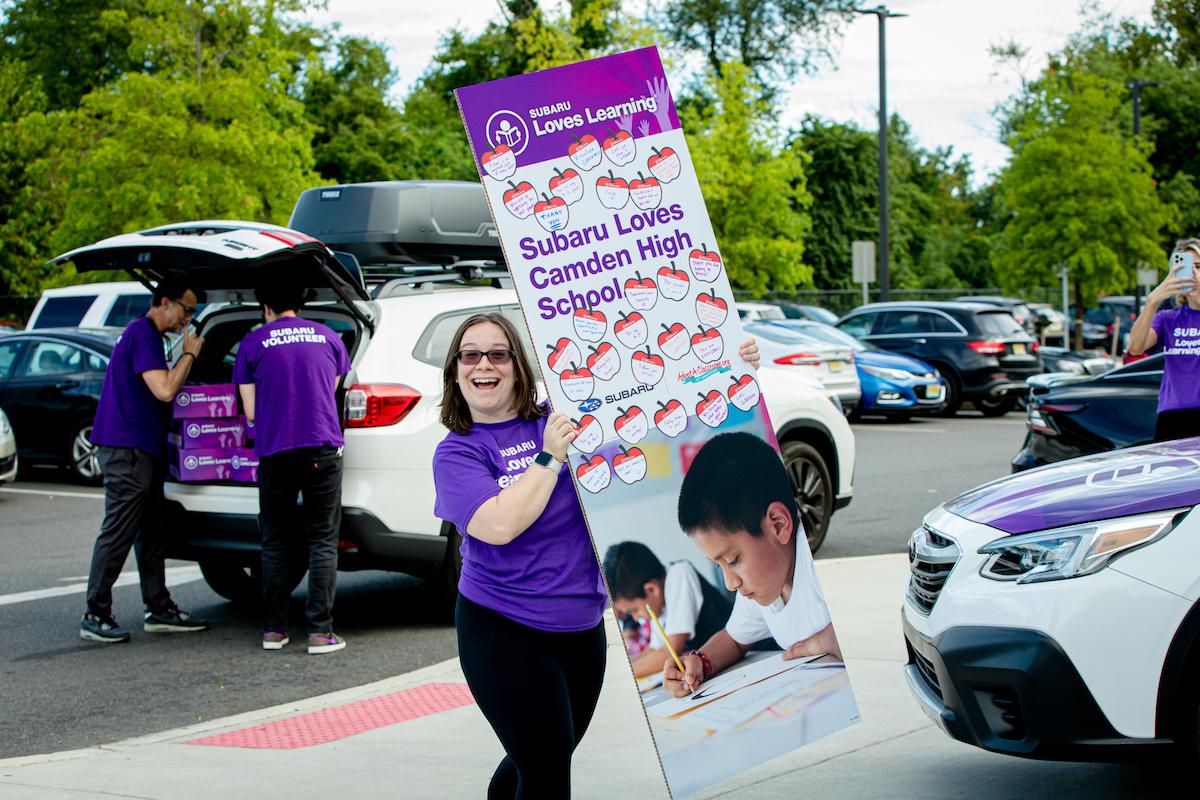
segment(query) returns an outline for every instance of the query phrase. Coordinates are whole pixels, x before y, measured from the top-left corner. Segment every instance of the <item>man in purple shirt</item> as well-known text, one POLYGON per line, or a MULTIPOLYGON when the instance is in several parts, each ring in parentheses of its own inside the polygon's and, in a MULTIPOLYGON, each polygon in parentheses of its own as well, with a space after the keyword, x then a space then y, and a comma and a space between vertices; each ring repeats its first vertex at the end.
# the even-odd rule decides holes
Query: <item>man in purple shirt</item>
POLYGON ((202 295, 180 279, 167 279, 154 288, 149 313, 130 322, 115 347, 106 373, 94 422, 92 440, 98 447, 105 489, 105 517, 94 548, 87 590, 87 605, 79 635, 85 640, 106 643, 128 642, 130 635, 117 624, 112 612, 112 587, 133 545, 145 607, 144 630, 151 633, 200 631, 208 624, 175 606, 166 587, 161 517, 165 463, 164 455, 169 405, 186 380, 204 341, 187 326, 202 295), (163 333, 184 331, 183 353, 170 370, 164 357, 163 333))
POLYGON ((336 400, 337 383, 350 369, 349 355, 339 336, 327 326, 298 317, 303 290, 286 285, 259 288, 255 295, 262 306, 266 324, 246 335, 239 345, 233 372, 246 415, 255 425, 255 450, 258 460, 262 576, 265 612, 262 648, 280 650, 288 643, 289 551, 306 530, 309 584, 306 610, 309 654, 330 653, 345 647, 345 640, 334 632, 331 614, 336 585, 337 551, 341 514, 342 449, 344 442, 336 400), (303 499, 302 509, 297 509, 297 496, 303 499))

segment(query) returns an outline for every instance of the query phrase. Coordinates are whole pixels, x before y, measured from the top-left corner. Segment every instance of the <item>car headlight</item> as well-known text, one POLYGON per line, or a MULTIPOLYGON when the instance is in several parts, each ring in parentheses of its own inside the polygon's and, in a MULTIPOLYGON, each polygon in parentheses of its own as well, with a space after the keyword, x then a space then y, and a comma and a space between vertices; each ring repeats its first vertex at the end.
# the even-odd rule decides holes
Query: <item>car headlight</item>
POLYGON ((11 432, 11 426, 7 417, 2 410, 0 413, 0 434, 7 434, 11 432))
POLYGON ((1190 509, 1174 509, 1066 527, 996 540, 980 548, 977 553, 990 556, 980 570, 981 576, 994 580, 1015 582, 1021 584, 1078 577, 1097 572, 1118 556, 1164 537, 1190 509))
POLYGON ((861 369, 869 374, 879 378, 904 381, 911 380, 913 377, 912 373, 903 370, 880 367, 861 365, 861 369))

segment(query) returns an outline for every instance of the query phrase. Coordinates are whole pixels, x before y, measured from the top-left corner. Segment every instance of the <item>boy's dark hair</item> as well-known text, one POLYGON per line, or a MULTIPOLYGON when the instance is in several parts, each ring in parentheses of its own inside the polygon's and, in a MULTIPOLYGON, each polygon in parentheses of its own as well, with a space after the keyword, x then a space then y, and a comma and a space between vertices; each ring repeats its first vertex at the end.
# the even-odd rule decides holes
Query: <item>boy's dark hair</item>
POLYGON ((295 284, 280 282, 259 286, 255 291, 255 299, 262 305, 271 309, 276 315, 289 311, 299 312, 303 306, 304 296, 304 288, 295 284))
POLYGON ((615 599, 636 599, 644 596, 644 584, 653 580, 665 580, 666 570, 662 563, 647 546, 638 542, 626 541, 609 547, 605 555, 603 567, 611 590, 615 599))
POLYGON ((755 537, 762 536, 761 524, 769 505, 774 502, 782 502, 790 512, 795 532, 800 533, 797 505, 791 484, 778 454, 766 441, 750 433, 734 432, 716 435, 700 449, 684 476, 678 501, 678 521, 682 530, 690 536, 696 529, 714 529, 729 532, 744 531, 755 537))
POLYGON ((153 308, 161 305, 162 300, 180 301, 183 295, 189 290, 193 292, 198 303, 204 303, 206 299, 204 291, 196 288, 190 284, 188 279, 180 277, 170 277, 162 279, 153 289, 151 304, 153 308))

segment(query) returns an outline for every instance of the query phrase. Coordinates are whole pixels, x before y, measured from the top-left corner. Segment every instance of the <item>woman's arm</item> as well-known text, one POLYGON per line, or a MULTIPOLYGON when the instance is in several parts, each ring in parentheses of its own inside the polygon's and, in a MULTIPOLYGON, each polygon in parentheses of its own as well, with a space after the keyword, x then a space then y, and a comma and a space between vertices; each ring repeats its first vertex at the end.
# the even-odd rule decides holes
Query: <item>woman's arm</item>
POLYGON ((1192 289, 1193 281, 1189 278, 1176 278, 1173 273, 1169 273, 1163 282, 1148 295, 1130 333, 1128 350, 1131 355, 1141 355, 1158 344, 1158 337, 1152 326, 1154 317, 1162 303, 1173 295, 1186 293, 1192 289))

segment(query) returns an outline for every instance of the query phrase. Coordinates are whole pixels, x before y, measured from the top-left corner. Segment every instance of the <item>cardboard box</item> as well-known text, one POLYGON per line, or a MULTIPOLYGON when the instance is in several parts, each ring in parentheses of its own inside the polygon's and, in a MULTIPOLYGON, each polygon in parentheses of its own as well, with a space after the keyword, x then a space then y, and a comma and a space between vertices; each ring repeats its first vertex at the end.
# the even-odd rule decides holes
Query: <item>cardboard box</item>
POLYGON ((177 449, 230 448, 243 448, 248 441, 246 420, 243 415, 226 418, 178 420, 173 423, 172 430, 168 435, 168 442, 177 449))
POLYGON ((187 450, 169 448, 168 470, 173 478, 181 482, 189 482, 233 480, 233 460, 234 448, 206 448, 187 450))
POLYGON ((259 460, 252 448, 234 448, 232 458, 233 480, 238 482, 256 484, 258 480, 258 470, 259 460))
POLYGON ((237 390, 235 384, 208 384, 206 385, 186 385, 177 393, 172 404, 173 419, 199 419, 228 418, 237 416, 237 390))

